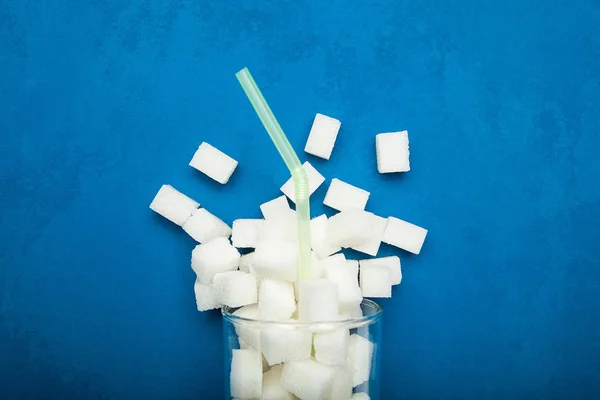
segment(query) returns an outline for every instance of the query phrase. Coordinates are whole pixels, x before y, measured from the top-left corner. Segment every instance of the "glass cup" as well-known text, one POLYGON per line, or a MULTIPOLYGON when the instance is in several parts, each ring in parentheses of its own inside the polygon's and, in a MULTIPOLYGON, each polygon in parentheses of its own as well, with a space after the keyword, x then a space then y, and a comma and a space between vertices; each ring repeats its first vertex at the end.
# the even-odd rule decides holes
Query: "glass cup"
POLYGON ((372 300, 364 299, 357 309, 343 320, 321 322, 277 321, 258 320, 257 304, 238 308, 222 307, 224 329, 225 353, 225 399, 284 399, 377 400, 381 399, 380 386, 380 373, 382 320, 382 308, 372 300))

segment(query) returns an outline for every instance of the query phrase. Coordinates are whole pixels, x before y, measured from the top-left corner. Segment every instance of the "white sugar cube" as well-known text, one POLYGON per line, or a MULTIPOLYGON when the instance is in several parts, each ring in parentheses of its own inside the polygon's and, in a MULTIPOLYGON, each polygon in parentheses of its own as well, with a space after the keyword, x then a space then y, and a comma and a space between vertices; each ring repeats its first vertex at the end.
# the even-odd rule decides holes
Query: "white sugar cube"
POLYGON ((265 219, 277 218, 277 216, 289 210, 291 210, 286 196, 283 195, 264 203, 260 205, 261 211, 265 219))
POLYGON ((428 231, 425 229, 418 226, 394 217, 389 217, 382 241, 386 243, 410 252, 414 254, 419 254, 428 231))
POLYGON ((200 205, 199 203, 185 195, 169 185, 163 185, 159 190, 151 203, 149 207, 154 211, 174 223, 181 226, 189 219, 192 214, 200 205))
POLYGON ((232 307, 239 307, 257 303, 258 299, 257 290, 257 284, 256 277, 248 273, 240 271, 231 271, 217 274, 215 274, 213 282, 213 290, 216 300, 225 305, 232 307))
POLYGON ((261 219, 238 219, 233 221, 232 236, 232 241, 235 248, 254 248, 258 240, 259 232, 265 221, 261 219))
POLYGON ((194 289, 196 301, 198 311, 205 311, 220 308, 222 304, 216 299, 213 292, 213 288, 211 284, 206 285, 201 283, 197 278, 194 285, 194 289))
POLYGON ((349 209, 334 215, 328 219, 327 228, 327 236, 330 243, 344 248, 361 246, 367 244, 372 238, 375 228, 373 214, 359 209, 349 209))
POLYGON ((242 399, 249 399, 261 397, 262 391, 262 356, 258 351, 251 349, 234 350, 232 356, 230 376, 230 386, 231 396, 242 399))
POLYGON ((390 268, 386 266, 374 265, 361 265, 360 272, 360 287, 364 297, 379 298, 389 298, 392 294, 392 280, 390 268))
POLYGON ((360 264, 361 268, 367 266, 378 265, 387 267, 390 271, 391 277, 391 284, 394 285, 400 284, 402 279, 401 265, 399 257, 395 256, 388 257, 384 257, 364 260, 360 260, 360 264))
POLYGON ((387 219, 376 215, 372 214, 373 228, 372 234, 367 242, 362 245, 351 247, 355 250, 372 256, 376 256, 378 252, 384 233, 387 223, 387 219))
POLYGON ((216 181, 222 184, 227 183, 238 164, 236 160, 209 144, 205 142, 203 142, 195 153, 189 165, 216 181))
POLYGON ((353 377, 351 372, 347 365, 342 367, 335 367, 332 382, 331 390, 329 395, 329 399, 339 399, 348 400, 352 398, 353 382, 353 377))
POLYGON ((191 263, 192 267, 201 283, 206 284, 210 284, 217 273, 232 271, 238 268, 240 257, 239 251, 231 245, 228 239, 222 237, 218 237, 208 242, 198 245, 193 249, 191 263))
POLYGON ((286 390, 282 387, 280 381, 283 370, 283 365, 275 365, 263 374, 263 381, 262 400, 295 400, 295 396, 286 390))
POLYGON ((339 211, 342 211, 350 209, 359 209, 364 210, 369 197, 370 193, 365 190, 349 184, 338 179, 334 178, 332 180, 325 197, 323 204, 339 211))
POLYGON ((313 122, 304 151, 315 156, 328 160, 331 155, 341 124, 339 120, 317 113, 313 122))
POLYGON ((294 290, 292 283, 283 281, 279 281, 268 279, 264 279, 261 283, 258 300, 259 312, 260 318, 266 320, 283 320, 290 319, 296 310, 296 306, 294 290))
POLYGON ((370 400, 370 396, 367 393, 361 392, 357 393, 354 393, 350 399, 351 400, 370 400))
POLYGON ((341 247, 331 244, 328 238, 327 233, 328 220, 327 215, 323 214, 312 219, 310 223, 311 239, 311 245, 317 256, 320 259, 324 258, 330 255, 341 251, 341 247))
POLYGON ((270 365, 274 365, 291 361, 308 359, 311 357, 312 339, 312 333, 308 331, 290 326, 275 326, 266 328, 262 331, 261 340, 261 347, 265 358, 270 365))
POLYGON ((354 260, 345 261, 335 255, 321 261, 324 266, 323 276, 328 280, 337 286, 339 306, 342 308, 354 305, 360 304, 362 300, 362 293, 358 283, 358 263, 354 260), (335 259, 331 260, 333 256, 335 259))
POLYGON ((302 399, 320 400, 328 398, 330 393, 334 374, 334 369, 311 360, 289 362, 284 365, 280 382, 285 389, 302 399))
POLYGON ((299 320, 307 322, 332 321, 338 318, 339 309, 338 300, 338 290, 336 285, 325 279, 317 279, 308 281, 299 281, 298 306, 298 314, 299 320))
POLYGON ((319 362, 325 365, 342 365, 346 362, 349 339, 349 333, 348 329, 337 329, 335 330, 315 333, 313 341, 314 345, 315 359, 319 362))
POLYGON ((194 211, 191 217, 183 224, 183 230, 189 234, 194 239, 200 243, 205 243, 217 237, 223 237, 228 238, 231 234, 231 229, 227 224, 204 208, 201 208, 194 211))
POLYGON ((254 252, 251 252, 240 256, 239 266, 239 270, 243 272, 251 273, 252 257, 254 252))
POLYGON ((343 320, 359 318, 363 317, 363 313, 360 304, 351 304, 353 305, 344 306, 340 306, 340 320, 343 320))
MULTIPOLYGON (((251 348, 259 350, 261 345, 260 340, 260 329, 259 329, 244 321, 239 321, 234 323, 236 332, 238 336, 241 348, 251 348)), ((251 319, 255 320, 259 318, 259 314, 258 305, 251 305, 245 306, 233 312, 233 315, 242 318, 251 319)))
POLYGON ((374 347, 374 344, 367 339, 356 334, 352 334, 349 339, 348 356, 347 362, 353 377, 353 386, 355 387, 369 380, 372 359, 374 347))
POLYGON ((298 232, 297 225, 297 216, 294 210, 289 209, 281 212, 275 217, 264 221, 258 233, 258 241, 286 240, 297 243, 297 236, 298 232))
POLYGON ((408 131, 401 131, 399 132, 383 133, 376 135, 376 150, 377 166, 379 173, 405 172, 410 170, 409 155, 409 148, 408 131))
POLYGON ((283 241, 260 241, 257 245, 252 258, 252 267, 260 278, 268 278, 292 282, 296 280, 297 276, 297 259, 298 255, 297 244, 283 241))
MULTIPOLYGON (((303 167, 307 175, 308 180, 309 196, 312 195, 325 180, 325 179, 308 161, 303 164, 303 167)), ((295 203, 295 187, 294 182, 291 176, 281 188, 281 190, 291 201, 295 203)))

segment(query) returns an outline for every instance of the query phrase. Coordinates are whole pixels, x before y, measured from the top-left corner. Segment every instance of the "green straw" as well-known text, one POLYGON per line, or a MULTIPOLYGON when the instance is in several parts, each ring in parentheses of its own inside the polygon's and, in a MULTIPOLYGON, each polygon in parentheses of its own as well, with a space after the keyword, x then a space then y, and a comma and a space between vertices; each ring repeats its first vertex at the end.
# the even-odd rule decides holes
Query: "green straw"
POLYGON ((299 159, 288 140, 247 68, 245 68, 235 74, 237 78, 286 165, 291 173, 295 187, 295 200, 298 225, 299 263, 298 280, 304 280, 310 278, 311 256, 309 191, 307 174, 301 164, 299 159))

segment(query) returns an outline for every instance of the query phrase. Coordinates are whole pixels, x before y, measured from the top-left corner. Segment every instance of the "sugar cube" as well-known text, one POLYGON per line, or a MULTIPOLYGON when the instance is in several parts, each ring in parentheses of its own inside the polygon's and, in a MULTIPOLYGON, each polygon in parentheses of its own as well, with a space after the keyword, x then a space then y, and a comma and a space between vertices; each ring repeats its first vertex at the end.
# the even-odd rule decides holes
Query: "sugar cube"
POLYGON ((410 170, 409 155, 409 148, 408 131, 401 131, 399 132, 383 133, 376 135, 376 150, 377 166, 379 173, 405 172, 410 170))
POLYGON ((328 238, 327 233, 328 220, 327 215, 323 214, 312 219, 310 223, 311 239, 311 245, 317 256, 320 259, 324 258, 330 255, 341 251, 341 247, 331 244, 328 238))
POLYGON ((362 392, 356 392, 358 393, 354 393, 350 399, 351 400, 370 400, 370 396, 366 393, 362 392))
POLYGON ((259 314, 261 319, 270 320, 283 320, 290 319, 296 310, 296 305, 293 285, 289 282, 272 280, 273 279, 264 279, 261 283, 258 300, 259 314))
POLYGON ((251 349, 234 350, 232 354, 230 377, 230 386, 231 396, 242 399, 260 398, 262 394, 262 359, 261 355, 258 351, 251 349))
POLYGON ((374 223, 373 214, 359 209, 349 209, 334 215, 328 220, 327 227, 327 236, 330 243, 334 245, 344 247, 344 248, 361 246, 367 244, 372 237, 375 229, 374 223))
POLYGON ((345 400, 349 400, 352 398, 353 382, 353 378, 352 374, 350 370, 347 366, 343 366, 339 367, 334 368, 331 390, 328 398, 332 400, 336 399, 345 400))
POLYGON ((218 237, 208 242, 197 245, 192 252, 192 256, 191 265, 201 283, 206 284, 210 284, 217 273, 232 271, 238 268, 240 257, 239 251, 231 245, 228 239, 222 237, 218 237))
POLYGON ((362 189, 335 178, 332 180, 325 197, 323 204, 339 211, 342 211, 350 209, 359 209, 364 210, 370 194, 368 191, 362 189))
POLYGON ((281 211, 277 216, 264 221, 258 233, 258 241, 271 240, 285 240, 297 243, 297 216, 294 210, 288 209, 290 210, 281 211))
POLYGON ((401 265, 399 257, 395 256, 386 257, 376 258, 372 259, 360 260, 360 264, 361 268, 372 265, 378 265, 387 267, 390 271, 391 275, 391 284, 394 285, 400 284, 402 279, 401 265))
POLYGON ((184 224, 182 228, 186 232, 194 239, 200 243, 205 243, 217 237, 223 237, 228 238, 231 234, 231 229, 227 224, 204 208, 201 208, 194 211, 191 216, 184 224))
POLYGON ((324 159, 329 160, 341 125, 339 120, 317 113, 313 122, 305 147, 305 152, 324 159))
POLYGON ((353 377, 353 386, 355 387, 369 380, 372 359, 374 347, 374 344, 367 339, 357 334, 352 334, 349 339, 348 356, 347 362, 353 377))
POLYGON ((315 359, 319 362, 325 365, 342 365, 346 362, 349 339, 349 330, 343 328, 330 331, 315 333, 313 341, 314 345, 315 359))
POLYGON ((258 243, 252 258, 252 266, 260 278, 268 278, 293 282, 297 277, 297 257, 298 255, 297 244, 283 241, 271 240, 273 241, 262 241, 258 243))
POLYGON ((270 219, 275 218, 286 211, 291 210, 286 196, 283 195, 264 203, 260 205, 261 211, 265 219, 270 219))
POLYGON ((234 247, 239 248, 254 248, 258 240, 259 232, 265 221, 261 219, 238 219, 233 221, 232 240, 234 247))
POLYGON ((200 205, 200 204, 177 190, 170 185, 163 185, 159 190, 150 205, 150 209, 178 225, 183 226, 186 221, 190 218, 192 214, 200 205))
MULTIPOLYGON (((234 323, 236 332, 238 336, 241 349, 242 348, 252 348, 258 350, 261 348, 260 330, 249 323, 245 321, 238 321, 234 323)), ((233 312, 233 315, 237 317, 249 319, 259 319, 259 312, 257 304, 245 306, 233 312)))
POLYGON ((419 254, 428 231, 425 229, 394 217, 389 217, 382 241, 386 243, 405 250, 415 254, 419 254))
POLYGON ((308 281, 299 281, 298 316, 300 321, 310 322, 331 321, 337 319, 339 311, 338 298, 338 290, 336 285, 325 279, 317 279, 308 281))
POLYGON ((384 233, 387 223, 387 219, 373 214, 371 214, 371 218, 373 222, 373 231, 368 241, 361 245, 352 247, 355 250, 372 256, 376 256, 378 252, 384 233))
POLYGON ((251 252, 240 256, 239 266, 239 270, 243 272, 246 272, 251 273, 252 257, 254 252, 251 252))
POLYGON ((275 326, 266 328, 262 331, 261 340, 261 346, 263 354, 269 365, 273 365, 291 361, 309 359, 311 355, 312 341, 312 332, 292 326, 275 326))
MULTIPOLYGON (((325 179, 308 161, 303 164, 303 167, 307 175, 308 180, 309 196, 312 195, 325 180, 325 179)), ((291 176, 281 188, 281 191, 293 202, 295 203, 295 187, 294 182, 291 176)))
POLYGON ((263 374, 263 381, 262 400, 295 400, 295 396, 286 390, 281 386, 280 380, 283 369, 283 365, 275 365, 263 374))
POLYGON ((238 164, 236 160, 209 144, 205 142, 203 142, 195 153, 189 165, 216 181, 222 184, 227 183, 238 164))
POLYGON ((389 298, 392 294, 392 280, 390 268, 388 266, 374 265, 361 265, 360 270, 360 286, 364 297, 379 298, 389 298))
POLYGON ((283 370, 280 381, 282 386, 287 390, 302 399, 320 400, 328 397, 330 393, 334 374, 333 368, 321 364, 313 360, 294 361, 287 363, 283 366, 283 370))
POLYGON ((213 288, 211 284, 206 285, 206 284, 201 283, 197 278, 194 285, 194 289, 196 301, 198 311, 205 311, 213 309, 220 308, 221 304, 215 297, 213 293, 213 288))
POLYGON ((340 308, 340 320, 343 320, 359 318, 363 317, 363 314, 362 309, 360 304, 350 304, 352 305, 342 306, 340 308))
POLYGON ((346 260, 334 255, 322 261, 324 271, 323 276, 328 280, 337 286, 339 306, 342 308, 352 305, 360 304, 362 300, 362 293, 358 283, 358 263, 354 260, 346 260))
POLYGON ((214 276, 213 285, 214 294, 217 301, 230 307, 240 307, 246 305, 257 303, 257 284, 256 277, 248 273, 240 271, 228 271, 230 272, 219 273, 214 276))

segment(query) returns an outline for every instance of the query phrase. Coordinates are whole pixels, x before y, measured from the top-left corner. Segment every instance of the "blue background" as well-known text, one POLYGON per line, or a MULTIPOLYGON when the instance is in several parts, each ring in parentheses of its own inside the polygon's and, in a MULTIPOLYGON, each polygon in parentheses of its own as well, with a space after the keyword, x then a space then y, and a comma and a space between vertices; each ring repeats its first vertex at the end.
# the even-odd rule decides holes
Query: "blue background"
MULTIPOLYGON (((401 255, 405 279, 385 304, 385 358, 382 371, 385 399, 582 399, 600 396, 600 4, 594 0, 413 1, 326 1, 215 2, 186 0, 71 1, 0 0, 0 398, 219 398, 224 388, 220 314, 196 312, 189 258, 195 242, 183 232, 147 209, 160 184, 170 183, 230 223, 237 217, 259 217, 259 204, 278 195, 278 187, 288 178, 284 167, 233 74, 248 65, 297 151, 301 151, 316 111, 339 118, 343 124, 331 161, 308 158, 328 179, 337 177, 371 191, 368 209, 384 216, 394 215, 430 229, 422 254, 415 257, 385 246, 382 253, 401 255), (408 128, 411 141, 411 172, 385 177, 376 173, 374 134, 408 128), (210 142, 241 162, 228 185, 218 185, 186 165, 202 140, 210 142)), ((313 196, 314 214, 321 213, 325 184, 313 196)))

